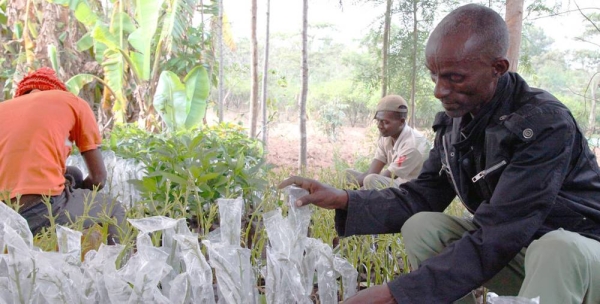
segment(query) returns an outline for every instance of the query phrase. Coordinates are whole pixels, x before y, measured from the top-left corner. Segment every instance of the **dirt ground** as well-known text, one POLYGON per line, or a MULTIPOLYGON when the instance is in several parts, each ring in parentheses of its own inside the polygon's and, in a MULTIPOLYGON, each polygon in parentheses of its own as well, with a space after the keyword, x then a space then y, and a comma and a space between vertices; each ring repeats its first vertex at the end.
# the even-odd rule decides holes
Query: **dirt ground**
MULTIPOLYGON (((352 165, 358 157, 372 156, 377 134, 376 129, 369 126, 343 126, 340 130, 336 142, 330 142, 325 133, 318 128, 316 121, 310 119, 307 123, 307 161, 309 170, 332 167, 336 156, 352 165)), ((295 171, 298 167, 300 143, 300 136, 299 125, 297 121, 280 121, 271 123, 268 134, 267 161, 275 167, 281 170, 295 171)), ((247 117, 243 113, 227 112, 224 119, 230 122, 242 122, 244 126, 248 125, 247 117)), ((209 112, 206 117, 209 124, 219 121, 214 113, 209 112)))
MULTIPOLYGON (((307 126, 307 159, 308 169, 317 169, 331 167, 334 165, 334 158, 337 157, 352 165, 357 157, 370 155, 374 144, 373 140, 369 138, 368 129, 364 127, 342 127, 336 142, 330 142, 322 131, 309 123, 307 126)), ((268 151, 267 158, 268 162, 279 168, 288 168, 293 169, 298 167, 299 158, 300 138, 299 126, 295 123, 278 123, 271 128, 268 136, 268 151)))

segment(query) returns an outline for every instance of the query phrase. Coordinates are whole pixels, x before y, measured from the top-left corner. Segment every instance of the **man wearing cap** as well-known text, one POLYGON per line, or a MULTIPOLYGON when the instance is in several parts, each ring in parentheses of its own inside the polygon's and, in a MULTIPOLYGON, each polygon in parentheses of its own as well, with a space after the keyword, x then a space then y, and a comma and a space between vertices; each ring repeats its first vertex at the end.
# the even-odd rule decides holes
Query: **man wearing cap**
POLYGON ((388 95, 381 99, 376 109, 375 120, 380 133, 375 154, 368 171, 363 173, 349 168, 346 172, 347 180, 351 183, 357 184, 365 189, 376 189, 397 186, 417 177, 428 154, 429 144, 425 136, 406 124, 408 109, 406 101, 400 95, 388 95))
MULTIPOLYGON (((68 92, 65 85, 56 78, 54 71, 48 68, 42 68, 25 76, 18 86, 14 98, 0 103, 0 172, 0 201, 9 202, 13 205, 18 205, 18 211, 27 221, 33 234, 39 232, 42 228, 50 225, 48 208, 43 202, 47 199, 51 205, 56 224, 69 224, 78 217, 87 215, 91 218, 105 216, 116 219, 117 225, 108 225, 108 243, 118 242, 119 226, 123 223, 125 212, 121 204, 101 193, 94 194, 91 190, 98 190, 103 187, 107 174, 100 151, 101 137, 92 111, 87 102, 68 92), (72 150, 73 145, 77 146, 86 164, 89 174, 80 184, 83 189, 73 189, 65 179, 66 161, 72 150)), ((90 219, 84 221, 84 229, 91 226, 95 223, 90 219)))

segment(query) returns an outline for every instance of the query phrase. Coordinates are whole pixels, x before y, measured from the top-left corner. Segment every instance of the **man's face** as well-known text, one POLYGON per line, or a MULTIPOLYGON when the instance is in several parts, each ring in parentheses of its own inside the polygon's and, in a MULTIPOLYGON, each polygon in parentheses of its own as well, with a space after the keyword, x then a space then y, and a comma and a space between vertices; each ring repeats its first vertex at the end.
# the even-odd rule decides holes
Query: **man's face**
POLYGON ((389 111, 378 111, 375 116, 375 120, 379 131, 381 136, 384 137, 393 136, 391 137, 397 138, 401 132, 403 128, 405 123, 405 119, 398 119, 398 113, 389 111))
POLYGON ((469 39, 468 33, 460 33, 450 36, 440 37, 433 34, 427 44, 426 51, 426 65, 430 72, 432 81, 435 83, 434 96, 441 101, 446 113, 451 117, 460 117, 468 113, 477 114, 482 105, 492 100, 499 76, 494 66, 494 59, 488 59, 480 54, 474 39, 469 39))

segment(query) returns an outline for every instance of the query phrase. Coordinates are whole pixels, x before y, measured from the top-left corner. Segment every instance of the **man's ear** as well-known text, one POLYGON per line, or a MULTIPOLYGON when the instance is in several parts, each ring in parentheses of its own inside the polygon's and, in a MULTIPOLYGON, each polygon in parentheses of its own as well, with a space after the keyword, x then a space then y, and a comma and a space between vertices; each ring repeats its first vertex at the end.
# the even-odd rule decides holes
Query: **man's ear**
POLYGON ((501 76, 507 72, 510 66, 508 59, 504 57, 494 59, 492 67, 494 76, 500 77, 501 76))

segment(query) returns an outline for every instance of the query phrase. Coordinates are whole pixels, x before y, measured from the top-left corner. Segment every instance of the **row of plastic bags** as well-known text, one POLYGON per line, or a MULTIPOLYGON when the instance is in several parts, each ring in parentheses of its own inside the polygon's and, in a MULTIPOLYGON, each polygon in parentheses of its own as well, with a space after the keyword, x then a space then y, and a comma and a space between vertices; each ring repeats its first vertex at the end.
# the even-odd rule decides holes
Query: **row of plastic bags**
MULTIPOLYGON (((353 295, 357 288, 357 271, 345 260, 333 254, 330 246, 307 236, 311 213, 310 206, 298 208, 290 206, 287 217, 283 217, 280 208, 264 214, 263 218, 269 241, 265 266, 252 267, 250 249, 240 247, 241 221, 244 203, 242 199, 219 199, 220 229, 214 231, 202 243, 208 253, 208 260, 203 253, 197 235, 190 231, 185 220, 159 216, 128 220, 139 232, 134 250, 126 250, 124 245, 101 245, 99 249, 89 251, 81 261, 81 233, 62 226, 57 226, 58 252, 45 252, 33 246, 33 237, 24 218, 4 204, 0 204, 0 247, 5 253, 0 255, 0 303, 245 303, 259 303, 261 297, 265 297, 267 303, 312 303, 310 298, 316 278, 320 303, 338 303, 338 279, 341 275, 343 299, 353 295), (152 235, 160 230, 162 234, 160 247, 152 244, 152 235), (265 282, 264 295, 259 294, 257 283, 260 274, 265 282)), ((289 197, 290 201, 301 195, 301 189, 291 189, 289 197)))

